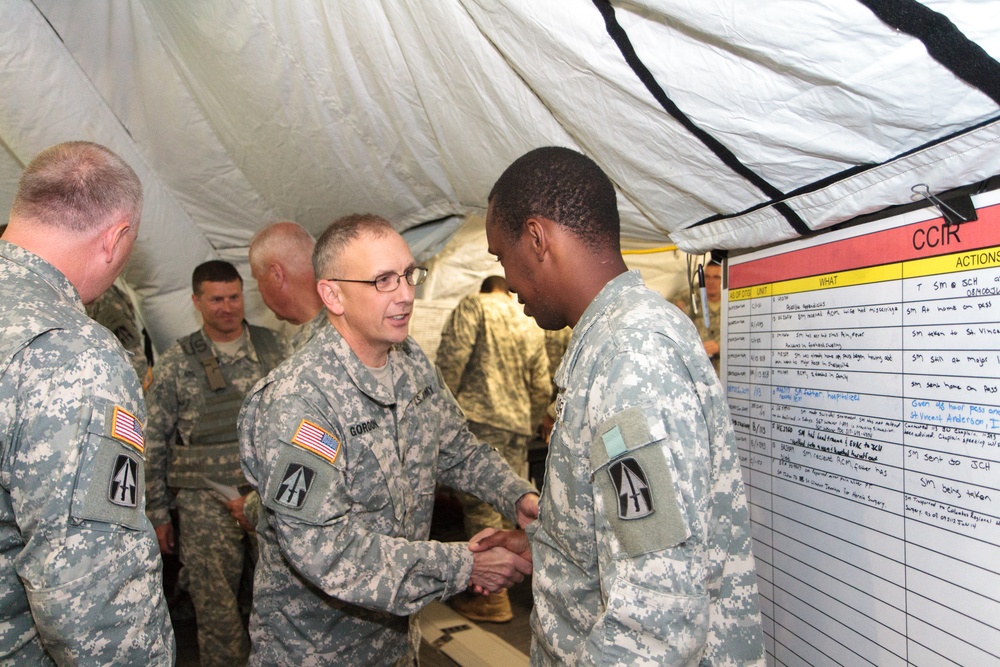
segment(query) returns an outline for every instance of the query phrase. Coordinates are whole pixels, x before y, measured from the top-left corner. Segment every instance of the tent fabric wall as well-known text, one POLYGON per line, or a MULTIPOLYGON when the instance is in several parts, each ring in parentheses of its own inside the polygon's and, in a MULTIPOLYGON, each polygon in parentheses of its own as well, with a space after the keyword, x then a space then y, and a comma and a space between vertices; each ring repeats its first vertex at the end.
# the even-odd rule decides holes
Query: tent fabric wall
MULTIPOLYGON (((317 234, 339 215, 366 210, 384 214, 413 242, 421 262, 438 252, 469 215, 482 216, 490 186, 509 162, 532 147, 557 143, 594 156, 618 186, 624 246, 677 244, 688 252, 759 247, 912 200, 912 186, 923 182, 936 192, 971 184, 1000 172, 997 57, 1000 52, 1000 14, 991 0, 775 0, 767 3, 726 0, 567 0, 559 3, 530 0, 299 0, 288 4, 259 0, 201 0, 197 4, 148 0, 0 0, 0 203, 9 206, 17 173, 37 151, 60 140, 89 139, 108 145, 136 167, 148 195, 137 249, 125 273, 159 349, 197 325, 189 300, 190 268, 212 256, 234 260, 247 277, 246 247, 254 231, 273 219, 295 219, 317 234)), ((250 316, 264 315, 255 297, 250 316)))

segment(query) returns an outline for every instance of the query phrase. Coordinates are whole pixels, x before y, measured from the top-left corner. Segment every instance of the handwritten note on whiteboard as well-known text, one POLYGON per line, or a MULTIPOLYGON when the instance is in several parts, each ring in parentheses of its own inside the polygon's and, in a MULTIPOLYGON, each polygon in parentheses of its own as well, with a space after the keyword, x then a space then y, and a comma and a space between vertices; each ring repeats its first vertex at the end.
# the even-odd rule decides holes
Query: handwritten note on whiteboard
POLYGON ((723 335, 727 346, 723 368, 751 509, 769 662, 774 665, 1000 665, 1000 196, 978 197, 978 221, 948 225, 930 209, 741 256, 729 261, 723 335))

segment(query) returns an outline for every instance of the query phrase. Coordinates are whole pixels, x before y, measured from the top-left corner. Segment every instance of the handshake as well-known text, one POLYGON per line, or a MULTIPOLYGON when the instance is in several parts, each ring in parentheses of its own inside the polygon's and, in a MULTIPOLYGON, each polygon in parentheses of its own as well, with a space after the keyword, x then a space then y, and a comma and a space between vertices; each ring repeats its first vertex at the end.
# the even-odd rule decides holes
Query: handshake
MULTIPOLYGON (((482 595, 497 593, 520 582, 533 571, 529 542, 525 530, 498 530, 494 528, 486 528, 471 538, 468 545, 474 559, 472 573, 468 587, 469 591, 482 595)), ((519 498, 516 504, 517 522, 522 529, 539 517, 538 493, 527 493, 519 498)))
POLYGON ((525 530, 498 530, 494 528, 486 528, 469 540, 469 548, 473 553, 474 563, 469 585, 470 592, 485 595, 498 592, 524 580, 524 576, 532 573, 532 562, 529 542, 525 530))

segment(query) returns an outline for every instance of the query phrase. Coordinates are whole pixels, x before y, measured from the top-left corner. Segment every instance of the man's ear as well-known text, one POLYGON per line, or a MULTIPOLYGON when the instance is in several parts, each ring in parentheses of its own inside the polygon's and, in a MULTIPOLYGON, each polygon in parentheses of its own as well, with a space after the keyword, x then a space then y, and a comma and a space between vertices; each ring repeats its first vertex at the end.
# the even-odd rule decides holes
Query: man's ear
POLYGON ((127 217, 123 216, 102 233, 101 240, 102 259, 107 263, 111 263, 115 262, 121 253, 130 251, 131 247, 127 247, 125 240, 131 231, 131 222, 127 217))
POLYGON ((341 288, 335 281, 325 280, 318 280, 316 285, 317 291, 327 310, 333 314, 338 316, 344 314, 344 308, 341 297, 341 288))
POLYGON ((549 251, 550 247, 550 238, 552 221, 539 217, 529 217, 525 223, 524 233, 527 238, 527 242, 531 251, 536 257, 537 261, 542 261, 545 256, 549 251))
POLYGON ((279 264, 275 262, 268 265, 267 271, 276 286, 284 286, 284 272, 283 267, 279 264))

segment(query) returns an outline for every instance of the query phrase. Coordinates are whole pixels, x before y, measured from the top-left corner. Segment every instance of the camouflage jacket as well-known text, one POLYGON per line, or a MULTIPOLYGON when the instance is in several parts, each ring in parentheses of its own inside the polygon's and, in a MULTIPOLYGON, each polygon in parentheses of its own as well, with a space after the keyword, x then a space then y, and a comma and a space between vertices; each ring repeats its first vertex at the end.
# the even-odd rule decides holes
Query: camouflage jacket
POLYGON ((533 554, 532 665, 764 665, 764 653, 748 512, 733 431, 724 392, 704 353, 692 324, 681 312, 644 286, 637 272, 628 272, 608 283, 580 318, 557 374, 557 418, 550 442, 539 520, 529 527, 533 554))
POLYGON ((302 347, 307 343, 322 329, 330 325, 327 313, 327 309, 323 308, 319 312, 312 320, 301 325, 299 329, 293 336, 290 342, 291 351, 296 351, 302 347))
POLYGON ((108 330, 88 318, 75 288, 57 269, 33 254, 0 240, 0 289, 6 302, 0 312, 0 665, 90 664, 141 665, 173 665, 174 638, 162 593, 162 568, 155 536, 145 516, 142 480, 144 464, 141 424, 146 414, 139 383, 120 344, 108 330))
POLYGON ((370 374, 334 326, 328 326, 253 389, 240 415, 241 462, 248 480, 259 492, 265 507, 257 526, 260 550, 251 620, 252 664, 345 665, 412 665, 419 643, 419 627, 407 618, 432 600, 464 591, 471 575, 472 557, 464 542, 449 544, 428 540, 436 482, 474 492, 512 518, 516 517, 515 502, 534 488, 516 476, 495 450, 474 440, 455 401, 420 348, 410 338, 389 352, 395 396, 370 374))
MULTIPOLYGON (((174 448, 189 446, 210 401, 216 398, 206 378, 206 372, 197 358, 185 353, 180 340, 162 355, 155 366, 153 382, 148 391, 149 419, 146 431, 147 445, 147 513, 154 527, 168 522, 170 501, 168 474, 173 459, 178 458, 174 448)), ((246 324, 244 342, 234 357, 221 353, 209 341, 227 385, 244 395, 273 367, 255 350, 246 324)), ((239 404, 236 404, 228 444, 212 447, 214 457, 210 463, 216 468, 231 469, 226 479, 216 477, 213 481, 234 486, 243 481, 239 465, 236 422, 239 404)), ((286 343, 282 340, 281 357, 287 352, 286 343)))
POLYGON ((543 330, 522 313, 516 303, 505 293, 478 293, 464 298, 452 313, 444 328, 436 356, 436 363, 446 383, 454 394, 468 420, 525 435, 531 435, 543 415, 552 394, 543 330))
POLYGON ((149 372, 149 365, 145 354, 143 334, 137 322, 135 308, 130 298, 121 288, 114 284, 94 301, 86 306, 86 313, 93 319, 111 331, 129 354, 130 362, 141 382, 146 383, 149 372))

